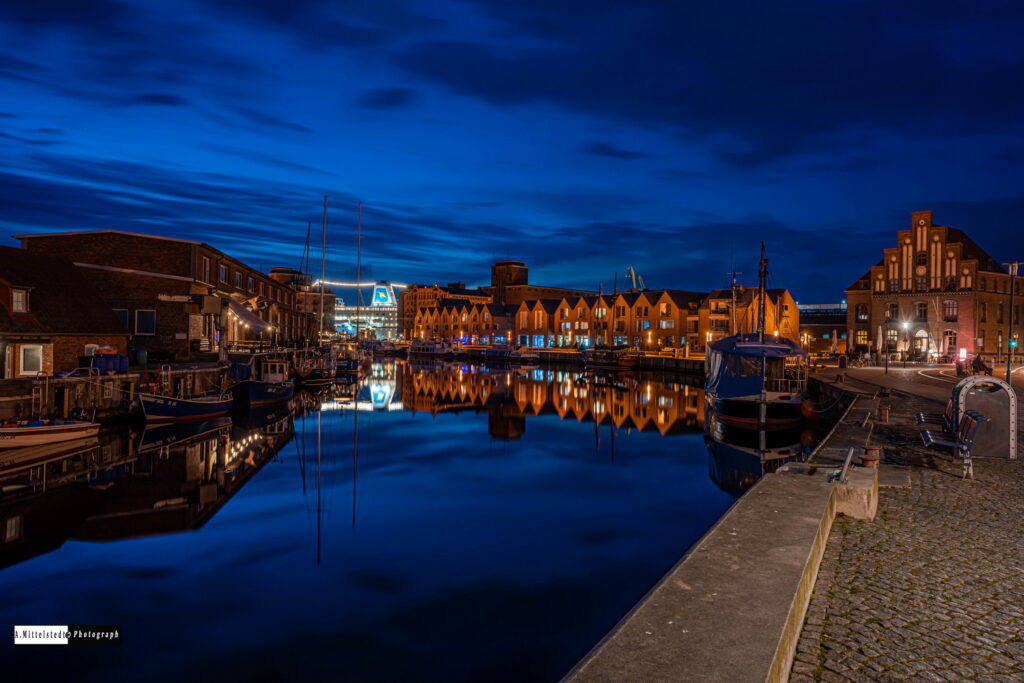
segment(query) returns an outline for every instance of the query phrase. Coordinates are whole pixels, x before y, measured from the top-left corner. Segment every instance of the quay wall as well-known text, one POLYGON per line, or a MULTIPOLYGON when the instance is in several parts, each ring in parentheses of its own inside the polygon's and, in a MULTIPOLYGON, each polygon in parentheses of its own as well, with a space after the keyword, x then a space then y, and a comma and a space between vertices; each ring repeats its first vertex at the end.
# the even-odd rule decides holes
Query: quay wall
MULTIPOLYGON (((678 358, 670 356, 652 355, 645 355, 639 361, 638 370, 655 370, 704 376, 705 368, 705 362, 703 358, 678 358)), ((538 352, 540 363, 544 365, 570 365, 583 366, 583 361, 580 353, 574 350, 556 351, 543 350, 538 352)))

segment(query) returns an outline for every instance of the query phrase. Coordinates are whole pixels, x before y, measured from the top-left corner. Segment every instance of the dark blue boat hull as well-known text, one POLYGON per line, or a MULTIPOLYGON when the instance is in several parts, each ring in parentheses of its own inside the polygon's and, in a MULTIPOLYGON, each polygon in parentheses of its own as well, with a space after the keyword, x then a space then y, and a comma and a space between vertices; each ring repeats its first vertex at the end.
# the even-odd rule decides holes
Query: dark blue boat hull
POLYGON ((167 396, 148 394, 140 394, 139 399, 147 422, 171 422, 209 419, 227 414, 231 409, 235 399, 229 397, 219 401, 198 401, 182 399, 167 396))
POLYGON ((292 383, 268 382, 253 380, 246 380, 236 385, 233 390, 236 399, 243 405, 250 406, 270 404, 289 400, 293 396, 295 387, 292 383))

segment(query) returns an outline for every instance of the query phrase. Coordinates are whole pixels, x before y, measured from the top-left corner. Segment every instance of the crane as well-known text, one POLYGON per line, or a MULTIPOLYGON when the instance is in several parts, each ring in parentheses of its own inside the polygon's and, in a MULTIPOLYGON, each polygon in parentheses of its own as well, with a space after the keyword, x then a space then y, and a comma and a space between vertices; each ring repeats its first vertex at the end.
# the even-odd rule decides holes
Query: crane
POLYGON ((643 291, 647 289, 643 278, 637 273, 632 265, 628 266, 626 276, 632 281, 632 291, 643 291))

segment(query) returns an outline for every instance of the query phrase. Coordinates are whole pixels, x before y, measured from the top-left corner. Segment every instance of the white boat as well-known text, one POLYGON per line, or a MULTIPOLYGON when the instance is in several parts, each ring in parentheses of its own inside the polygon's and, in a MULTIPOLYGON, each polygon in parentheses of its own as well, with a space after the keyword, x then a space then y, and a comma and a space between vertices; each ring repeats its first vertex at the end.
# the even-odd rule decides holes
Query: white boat
POLYGON ((13 448, 46 444, 94 436, 98 433, 100 427, 98 423, 84 421, 56 419, 52 420, 34 420, 13 424, 0 425, 0 448, 13 448))

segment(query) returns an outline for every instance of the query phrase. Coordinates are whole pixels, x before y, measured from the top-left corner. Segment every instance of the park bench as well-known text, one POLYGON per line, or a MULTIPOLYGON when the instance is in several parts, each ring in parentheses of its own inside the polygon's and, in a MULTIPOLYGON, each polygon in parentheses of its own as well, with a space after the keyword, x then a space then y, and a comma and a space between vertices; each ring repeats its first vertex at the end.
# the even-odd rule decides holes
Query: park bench
POLYGON ((952 432, 954 428, 953 419, 954 403, 951 398, 947 403, 943 413, 924 413, 922 412, 917 414, 917 424, 933 424, 942 425, 947 432, 952 432))
POLYGON ((977 431, 981 423, 988 422, 989 418, 974 411, 965 411, 961 417, 956 431, 922 430, 920 434, 925 447, 943 446, 951 448, 954 454, 963 459, 963 477, 973 479, 972 451, 977 431))

